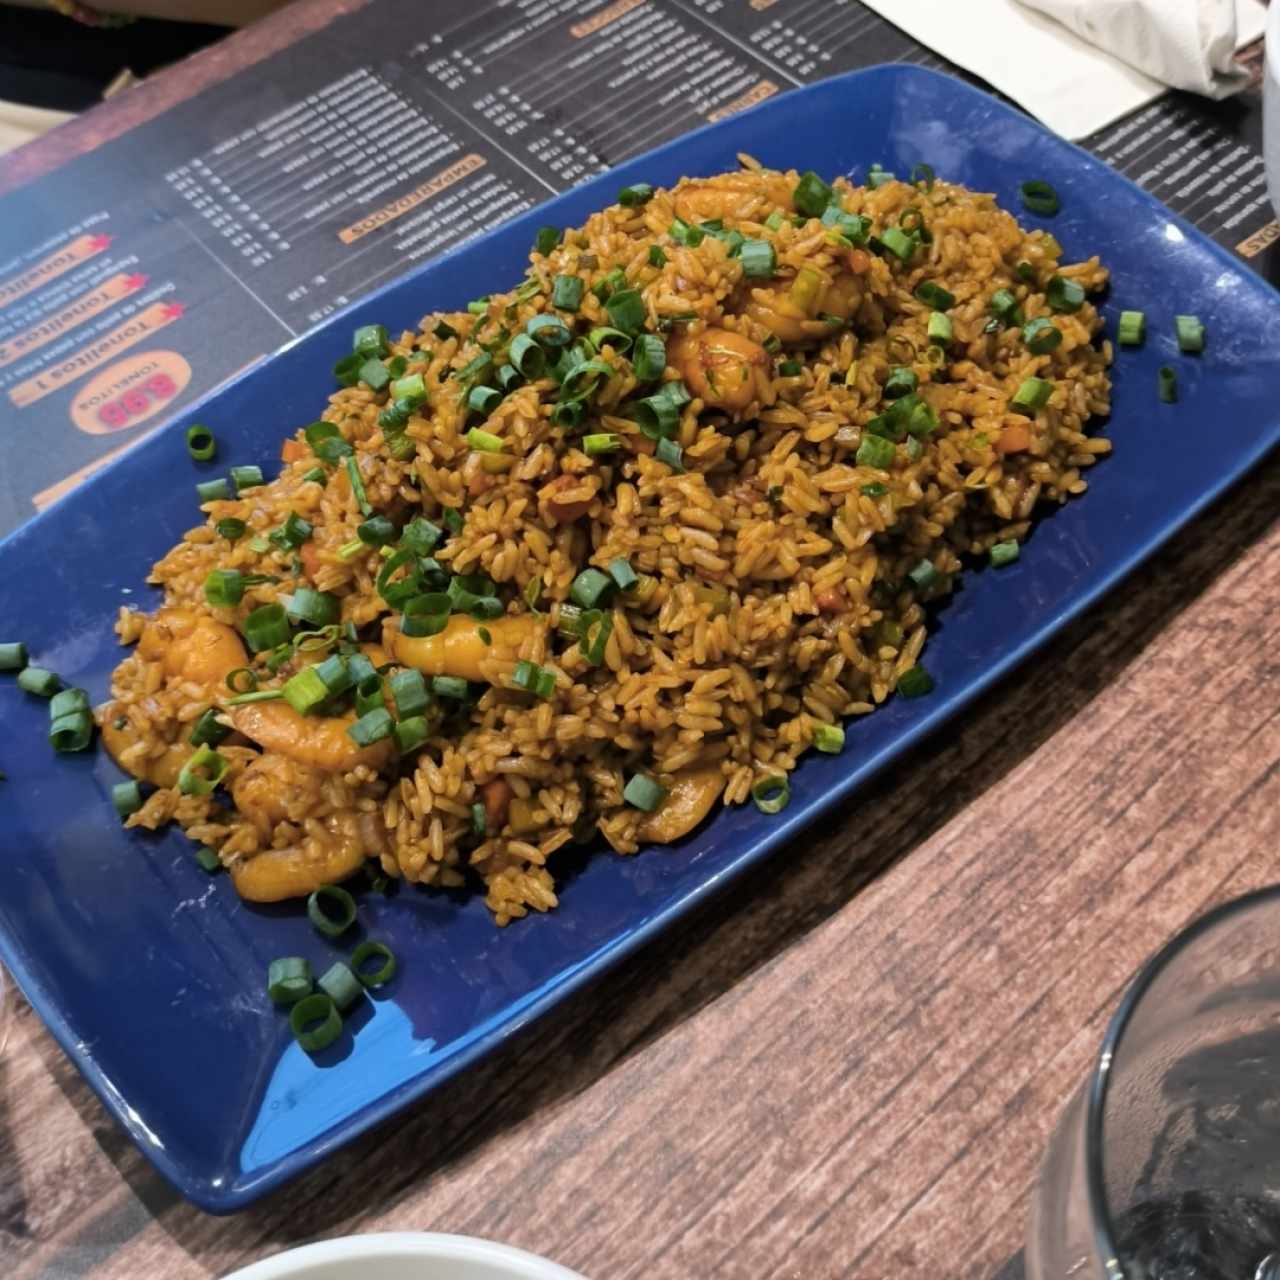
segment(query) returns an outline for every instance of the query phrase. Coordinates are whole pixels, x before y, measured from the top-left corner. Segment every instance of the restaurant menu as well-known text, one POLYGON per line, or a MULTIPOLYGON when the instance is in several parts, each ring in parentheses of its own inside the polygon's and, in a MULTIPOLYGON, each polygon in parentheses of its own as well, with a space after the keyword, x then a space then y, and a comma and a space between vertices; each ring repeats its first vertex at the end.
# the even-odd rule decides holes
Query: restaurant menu
MULTIPOLYGON (((855 0, 433 0, 427 22, 418 0, 374 0, 371 4, 0 200, 0 535, 12 529, 200 396, 387 280, 584 180, 688 130, 830 75, 885 61, 954 69, 855 0)), ((1265 197, 1257 94, 1217 105, 1173 93, 1088 140, 1092 149, 1261 270, 1273 271, 1280 232, 1265 197)))

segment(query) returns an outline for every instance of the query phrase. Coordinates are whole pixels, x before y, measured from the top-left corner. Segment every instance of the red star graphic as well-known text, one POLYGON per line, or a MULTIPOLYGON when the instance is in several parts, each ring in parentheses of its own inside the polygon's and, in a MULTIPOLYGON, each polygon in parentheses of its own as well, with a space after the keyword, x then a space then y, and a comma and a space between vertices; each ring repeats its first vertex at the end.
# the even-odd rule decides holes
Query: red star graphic
POLYGON ((109 235, 97 235, 89 237, 88 246, 92 252, 99 252, 109 247, 112 242, 113 237, 109 235))
POLYGON ((161 314, 166 320, 176 319, 180 317, 184 314, 186 309, 185 305, 177 302, 163 305, 161 314))
POLYGON ((143 274, 132 274, 125 277, 123 284, 127 291, 136 291, 141 289, 147 284, 149 277, 143 274))

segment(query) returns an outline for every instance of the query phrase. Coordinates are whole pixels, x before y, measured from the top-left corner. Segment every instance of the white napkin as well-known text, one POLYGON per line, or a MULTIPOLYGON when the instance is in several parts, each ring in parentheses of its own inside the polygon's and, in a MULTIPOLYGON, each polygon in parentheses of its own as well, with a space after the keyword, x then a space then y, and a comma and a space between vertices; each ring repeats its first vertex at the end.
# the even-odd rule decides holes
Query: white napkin
MULTIPOLYGON (((979 76, 1018 103, 1052 129, 1070 138, 1083 138, 1160 95, 1167 85, 1138 69, 1114 51, 1105 52, 1057 21, 1015 0, 863 0, 870 7, 937 53, 979 76)), ((1234 0, 1236 48, 1261 36, 1266 23, 1266 7, 1260 0, 1234 0)), ((1218 7, 1213 0, 1131 0, 1142 8, 1160 12, 1188 5, 1197 10, 1218 7)), ((1068 9, 1109 10, 1117 6, 1116 0, 1031 0, 1068 9)), ((1098 20, 1099 38, 1111 39, 1110 28, 1098 20)))
POLYGON ((1234 53, 1242 42, 1237 36, 1241 26, 1248 27, 1255 8, 1260 22, 1266 19, 1261 6, 1236 0, 1020 0, 1025 5, 1059 21, 1083 39, 1168 86, 1218 98, 1238 91, 1248 80, 1248 75, 1234 63, 1234 53))

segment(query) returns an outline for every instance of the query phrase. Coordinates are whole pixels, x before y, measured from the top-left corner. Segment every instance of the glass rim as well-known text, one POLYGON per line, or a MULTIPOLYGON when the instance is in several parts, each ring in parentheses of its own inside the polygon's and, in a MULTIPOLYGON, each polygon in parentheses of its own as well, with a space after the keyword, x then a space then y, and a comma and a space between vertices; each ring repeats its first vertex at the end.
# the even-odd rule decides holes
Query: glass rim
POLYGON ((1189 946, 1232 917, 1265 902, 1280 900, 1280 885, 1273 885, 1224 902, 1189 923, 1144 963, 1129 986, 1109 1023, 1088 1081, 1085 1132, 1085 1180, 1095 1249, 1105 1268, 1107 1280, 1129 1280, 1115 1245, 1114 1225, 1107 1202, 1102 1155, 1103 1120, 1114 1061, 1136 1009, 1159 975, 1189 946))

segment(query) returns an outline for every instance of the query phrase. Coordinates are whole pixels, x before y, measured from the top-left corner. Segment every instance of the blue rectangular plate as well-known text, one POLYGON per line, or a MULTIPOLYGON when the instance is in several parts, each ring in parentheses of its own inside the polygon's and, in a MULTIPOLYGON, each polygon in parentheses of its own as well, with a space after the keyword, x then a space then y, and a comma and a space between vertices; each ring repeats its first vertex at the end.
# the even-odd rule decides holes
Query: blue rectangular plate
MULTIPOLYGON (((540 224, 576 225, 632 180, 659 184, 733 168, 745 150, 769 165, 859 175, 875 160, 903 175, 919 160, 1018 211, 1021 181, 1047 179, 1061 192, 1063 209, 1049 224, 1071 260, 1097 252, 1114 273, 1107 318, 1124 305, 1147 309, 1151 331, 1145 348, 1119 355, 1110 432, 1117 451, 1090 473, 1090 492, 1042 522, 1015 567, 967 576, 926 656, 938 689, 925 700, 897 701, 851 726, 844 754, 807 760, 794 779, 790 808, 771 819, 748 807, 724 812, 679 846, 623 859, 600 853, 566 889, 560 910, 497 931, 480 901, 410 890, 364 907, 369 934, 388 940, 402 961, 400 977, 317 1062, 296 1047, 262 989, 269 959, 298 952, 323 969, 334 955, 296 909, 243 906, 225 877, 206 877, 182 834, 124 833, 113 818, 108 789, 120 776, 103 752, 54 759, 46 749, 46 705, 0 680, 1 765, 8 773, 0 813, 0 954, 64 1049, 145 1154, 193 1202, 216 1213, 240 1208, 427 1092, 655 934, 730 877, 786 843, 875 772, 956 713, 1103 594, 1263 456, 1280 436, 1280 346, 1275 341, 1280 302, 1270 288, 1124 178, 994 99, 938 74, 896 65, 841 77, 790 94, 671 144, 563 196, 375 294, 193 409, 222 442, 217 466, 275 460, 281 439, 320 411, 355 324, 414 328, 421 314, 514 284, 540 224), (1172 336, 1173 311, 1197 312, 1210 334, 1204 356, 1179 359, 1172 336), (1177 364, 1182 396, 1175 406, 1157 401, 1157 367, 1177 364)), ((151 563, 197 520, 193 468, 177 423, 134 450, 4 543, 3 630, 21 634, 39 660, 102 699, 120 652, 110 629, 119 604, 155 605, 143 581, 151 563)))

